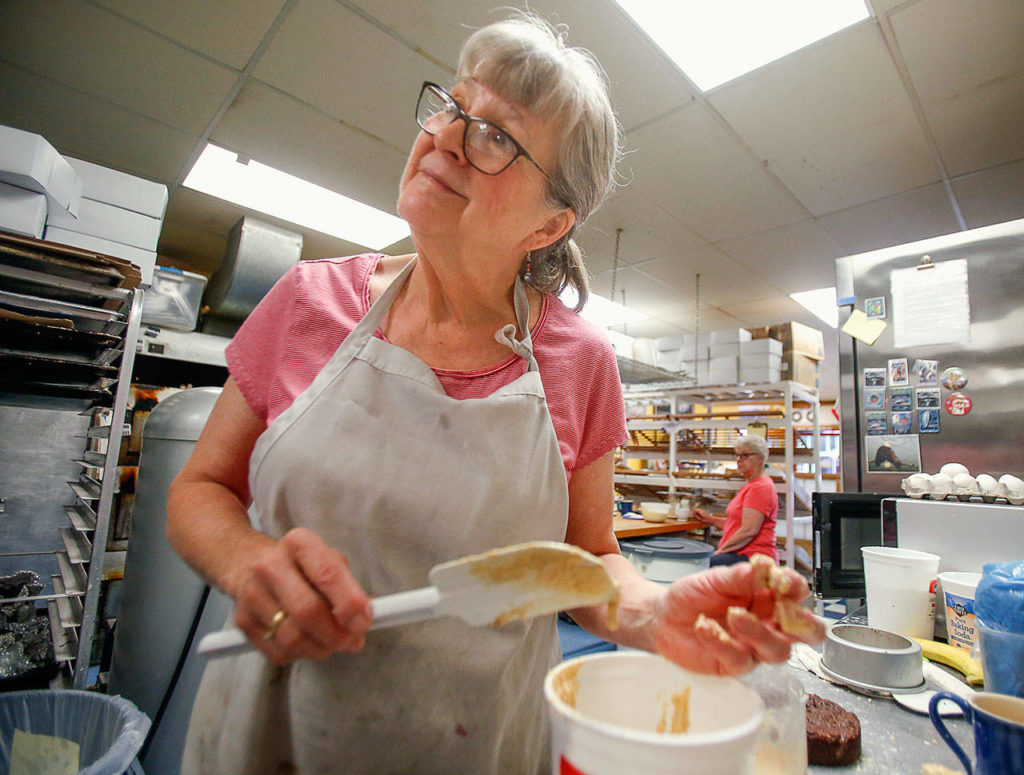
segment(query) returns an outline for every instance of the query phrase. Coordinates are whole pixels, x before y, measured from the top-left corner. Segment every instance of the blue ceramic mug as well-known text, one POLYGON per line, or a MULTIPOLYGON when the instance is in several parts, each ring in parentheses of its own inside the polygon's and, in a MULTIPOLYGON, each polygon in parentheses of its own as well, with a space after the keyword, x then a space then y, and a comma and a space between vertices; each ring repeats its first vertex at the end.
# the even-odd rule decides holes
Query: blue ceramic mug
POLYGON ((1007 775, 1011 773, 1024 773, 1024 699, 1001 694, 980 692, 965 700, 958 696, 947 692, 938 692, 929 701, 929 716, 936 729, 965 767, 968 775, 1007 775), (949 732, 936 708, 943 698, 958 704, 974 731, 976 768, 972 768, 969 758, 949 732))

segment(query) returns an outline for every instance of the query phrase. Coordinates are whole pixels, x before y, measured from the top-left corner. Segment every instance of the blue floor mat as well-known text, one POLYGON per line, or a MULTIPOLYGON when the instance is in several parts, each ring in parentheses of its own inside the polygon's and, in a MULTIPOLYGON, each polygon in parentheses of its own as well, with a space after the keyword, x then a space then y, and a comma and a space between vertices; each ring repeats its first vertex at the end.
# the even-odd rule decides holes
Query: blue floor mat
POLYGON ((616 645, 591 634, 575 624, 559 618, 557 624, 563 659, 569 659, 587 654, 605 651, 613 651, 617 649, 616 645))

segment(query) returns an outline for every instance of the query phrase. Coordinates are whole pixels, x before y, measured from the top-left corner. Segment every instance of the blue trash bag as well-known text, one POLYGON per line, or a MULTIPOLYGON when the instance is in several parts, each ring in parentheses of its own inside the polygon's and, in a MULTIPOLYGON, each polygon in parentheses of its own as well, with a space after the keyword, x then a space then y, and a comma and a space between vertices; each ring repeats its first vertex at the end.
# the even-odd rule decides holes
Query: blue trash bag
POLYGON ((58 737, 75 742, 80 746, 80 775, 142 775, 142 770, 136 760, 150 727, 150 719, 131 702, 121 697, 77 690, 35 690, 0 694, 0 772, 9 772, 14 730, 58 737))
POLYGON ((1024 635, 1024 560, 1011 562, 984 564, 983 574, 975 593, 975 612, 978 618, 982 619, 985 625, 995 630, 1024 635))

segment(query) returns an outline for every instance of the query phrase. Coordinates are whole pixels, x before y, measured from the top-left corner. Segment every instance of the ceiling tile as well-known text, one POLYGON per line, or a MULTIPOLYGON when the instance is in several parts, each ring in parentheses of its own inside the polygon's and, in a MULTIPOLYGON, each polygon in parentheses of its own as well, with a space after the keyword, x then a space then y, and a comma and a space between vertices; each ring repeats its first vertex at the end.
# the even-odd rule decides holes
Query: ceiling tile
POLYGON ((815 217, 935 182, 940 177, 907 95, 876 23, 870 21, 828 38, 827 44, 810 47, 709 94, 709 101, 815 217))
POLYGON ((678 253, 673 257, 650 260, 632 268, 659 280, 674 289, 678 298, 686 298, 691 304, 697 293, 697 274, 700 274, 700 296, 702 305, 721 306, 731 300, 738 301, 762 298, 773 293, 771 287, 766 284, 764 274, 747 269, 712 244, 697 249, 678 253))
POLYGON ((301 0, 283 24, 253 72, 254 76, 367 133, 406 153, 416 134, 415 105, 423 80, 444 81, 451 80, 442 69, 363 18, 337 3, 318 0, 301 0), (367 66, 372 62, 382 62, 387 66, 367 66))
POLYGON ((927 0, 894 12, 891 17, 894 34, 949 175, 956 176, 1024 157, 1024 4, 1018 0, 927 0))
POLYGON ((154 2, 150 0, 94 0, 99 4, 185 46, 205 54, 239 71, 244 68, 283 7, 287 4, 285 0, 218 0, 214 2, 154 2))
POLYGON ((946 100, 925 105, 925 111, 949 175, 954 177, 1024 157, 1024 72, 1016 76, 989 83, 946 100))
POLYGON ((722 305, 723 310, 741 320, 744 326, 755 327, 773 325, 793 321, 821 330, 830 328, 800 305, 786 296, 774 296, 774 297, 722 305))
POLYGON ((15 67, 0 63, 0 123, 40 134, 62 153, 167 184, 172 183, 187 160, 198 138, 15 67))
MULTIPOLYGON (((550 22, 568 26, 568 45, 585 48, 593 53, 608 75, 612 101, 621 122, 628 128, 644 122, 694 98, 693 90, 679 72, 616 5, 608 0, 539 0, 528 4, 533 11, 550 22)), ((359 8, 405 40, 410 41, 454 70, 462 44, 474 29, 507 16, 504 10, 473 0, 439 0, 397 3, 392 0, 360 0, 359 8)))
POLYGON ((919 97, 926 104, 948 100, 990 83, 1024 72, 1024 4, 1017 0, 924 0, 894 12, 890 17, 895 36, 919 97))
POLYGON ((969 228, 976 228, 1002 222, 1024 218, 1024 160, 1015 162, 952 180, 952 185, 969 228))
MULTIPOLYGON (((306 105, 257 82, 251 82, 240 93, 211 136, 211 141, 237 153, 242 153, 264 163, 389 212, 395 212, 399 183, 406 156, 380 141, 343 125, 306 105)), ((409 133, 409 144, 415 132, 414 128, 409 133)))
POLYGON ((612 102, 618 118, 627 131, 694 99, 696 92, 677 67, 612 0, 531 0, 530 7, 548 20, 568 26, 568 44, 589 50, 597 59, 607 74, 612 102))
POLYGON ((626 145, 635 151, 626 157, 624 174, 632 175, 631 194, 659 203, 692 230, 711 243, 807 219, 807 213, 775 178, 769 175, 738 140, 699 103, 693 102, 684 108, 629 134, 626 145))
POLYGON ((0 7, 0 27, 5 28, 3 54, 5 60, 83 92, 179 129, 197 134, 204 131, 236 82, 238 76, 229 69, 211 62, 96 6, 71 0, 52 0, 44 4, 27 0, 6 0, 0 7))
POLYGON ((821 225, 849 255, 901 244, 959 231, 959 227, 943 185, 933 185, 921 189, 874 202, 820 218, 821 225))
POLYGON ((783 294, 830 286, 834 284, 834 259, 844 255, 844 251, 817 221, 808 220, 800 223, 717 243, 717 247, 750 270, 766 278, 766 282, 783 294))
POLYGON ((614 260, 617 228, 623 228, 619 241, 620 265, 627 265, 663 256, 677 255, 680 250, 696 248, 706 244, 705 240, 682 224, 674 215, 664 210, 657 204, 636 196, 630 196, 624 189, 617 193, 582 226, 578 241, 589 255, 593 253, 606 257, 609 268, 614 260))

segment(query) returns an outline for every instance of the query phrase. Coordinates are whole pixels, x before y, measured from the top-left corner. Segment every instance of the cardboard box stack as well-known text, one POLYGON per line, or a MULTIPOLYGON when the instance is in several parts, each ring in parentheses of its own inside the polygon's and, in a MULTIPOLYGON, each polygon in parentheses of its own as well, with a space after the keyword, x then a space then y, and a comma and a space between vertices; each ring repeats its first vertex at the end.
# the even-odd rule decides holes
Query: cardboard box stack
POLYGON ((656 365, 671 371, 680 371, 696 378, 698 385, 725 385, 741 383, 767 384, 790 380, 815 388, 820 386, 820 362, 824 357, 824 338, 821 331, 795 322, 757 328, 722 329, 701 334, 699 338, 691 334, 655 339, 654 344, 656 365))
POLYGON ((83 181, 71 166, 42 136, 0 124, 0 229, 24 236, 40 239, 44 236, 45 221, 49 213, 61 214, 73 219, 79 211, 83 187, 83 181))
POLYGON ((766 339, 777 340, 781 345, 780 372, 781 379, 793 381, 816 389, 820 387, 820 363, 824 356, 824 337, 821 331, 796 322, 789 322, 761 328, 750 329, 754 341, 766 339))
POLYGON ((168 199, 167 186, 74 158, 65 157, 67 162, 80 177, 83 183, 81 207, 77 219, 66 213, 49 213, 46 220, 45 239, 123 258, 137 265, 141 269, 143 286, 151 285, 157 256, 156 250, 168 199))

